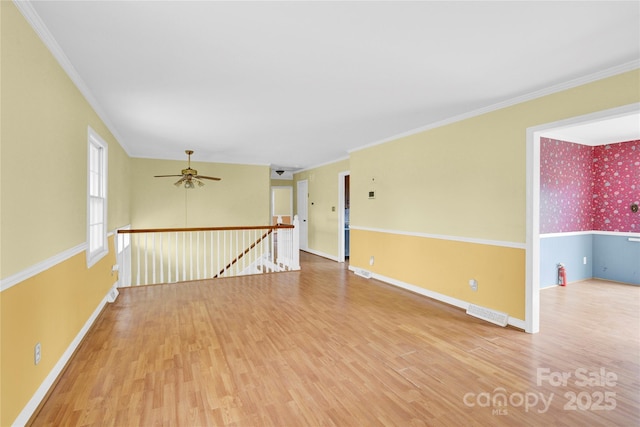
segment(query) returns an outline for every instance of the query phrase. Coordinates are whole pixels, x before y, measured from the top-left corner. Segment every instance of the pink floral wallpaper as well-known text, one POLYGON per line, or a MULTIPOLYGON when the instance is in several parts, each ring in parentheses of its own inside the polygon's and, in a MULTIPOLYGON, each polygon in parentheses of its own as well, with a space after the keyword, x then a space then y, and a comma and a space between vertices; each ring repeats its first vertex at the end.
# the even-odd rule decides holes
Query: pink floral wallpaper
POLYGON ((546 233, 580 231, 593 230, 592 200, 593 190, 593 147, 545 138, 541 138, 540 191, 540 233, 546 233))
POLYGON ((595 230, 629 232, 640 232, 640 213, 631 213, 630 204, 640 202, 640 141, 632 141, 593 147, 541 137, 540 206, 540 233, 548 233, 595 230))
POLYGON ((631 203, 640 203, 640 140, 632 141, 595 147, 593 164, 594 168, 594 193, 593 197, 594 229, 605 231, 640 232, 640 212, 634 213, 630 210, 631 203))

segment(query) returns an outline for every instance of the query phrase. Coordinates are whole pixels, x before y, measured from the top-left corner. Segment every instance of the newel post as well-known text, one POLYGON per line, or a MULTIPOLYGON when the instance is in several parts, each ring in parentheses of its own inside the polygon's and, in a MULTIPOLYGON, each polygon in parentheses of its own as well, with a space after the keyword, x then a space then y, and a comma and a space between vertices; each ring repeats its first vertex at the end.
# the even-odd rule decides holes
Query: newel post
POLYGON ((300 270, 300 259, 299 228, 299 220, 298 215, 295 215, 293 221, 294 228, 293 231, 292 244, 293 248, 292 259, 293 262, 292 269, 296 270, 300 270))

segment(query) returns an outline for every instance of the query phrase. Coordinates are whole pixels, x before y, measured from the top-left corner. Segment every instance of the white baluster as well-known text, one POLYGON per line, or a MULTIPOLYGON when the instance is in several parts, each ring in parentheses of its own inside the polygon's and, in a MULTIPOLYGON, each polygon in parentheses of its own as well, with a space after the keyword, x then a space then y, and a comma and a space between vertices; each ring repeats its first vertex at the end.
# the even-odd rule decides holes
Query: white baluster
POLYGON ((211 276, 215 275, 213 259, 214 253, 214 231, 209 231, 210 237, 210 263, 211 269, 210 267, 211 272, 211 276))
MULTIPOLYGON (((232 255, 232 261, 238 256, 239 252, 239 231, 235 229, 235 250, 231 253, 232 255)), ((236 262, 234 268, 232 266, 232 275, 236 275, 238 274, 238 270, 239 264, 240 263, 236 262)))
POLYGON ((203 277, 201 278, 206 278, 207 276, 207 234, 205 230, 203 233, 203 277))
POLYGON ((178 232, 175 232, 175 252, 174 250, 175 258, 175 282, 179 282, 180 273, 180 269, 178 259, 179 261, 179 253, 178 246, 179 248, 178 240, 179 240, 178 236, 179 236, 178 232))
POLYGON ((299 222, 298 215, 295 215, 293 224, 294 228, 292 232, 292 270, 300 270, 300 263, 299 256, 300 258, 299 247, 299 222))
POLYGON ((164 237, 164 233, 160 233, 160 279, 160 283, 164 283, 164 261, 163 263, 164 256, 163 243, 164 237))
MULTIPOLYGON (((258 262, 256 264, 257 268, 259 268, 262 273, 265 273, 264 252, 264 240, 259 243, 259 245, 257 253, 257 258, 258 262)), ((259 232, 257 233, 254 232, 254 236, 257 240, 261 235, 258 230, 254 230, 259 232)))
POLYGON ((158 233, 153 233, 152 236, 152 279, 154 284, 157 283, 156 280, 156 234, 158 233))
POLYGON ((286 269, 287 261, 286 263, 287 253, 287 229, 278 229, 277 231, 278 235, 277 240, 277 248, 278 260, 277 262, 278 266, 283 266, 281 267, 286 269))
POLYGON ((144 270, 145 268, 144 275, 144 284, 148 284, 148 233, 145 233, 145 240, 144 261, 144 270))
POLYGON ((182 234, 182 247, 183 245, 182 252, 182 271, 183 281, 186 281, 186 236, 184 232, 180 234, 182 234))
POLYGON ((200 279, 200 232, 195 232, 196 234, 196 279, 200 279))
POLYGON ((227 244, 227 231, 223 231, 223 240, 222 265, 220 271, 223 271, 223 274, 227 272, 222 269, 226 270, 226 257, 228 253, 227 244))
POLYGON ((167 258, 168 262, 167 271, 167 283, 171 283, 171 234, 167 232, 167 258))
POLYGON ((194 260, 193 253, 193 232, 189 232, 189 280, 193 280, 193 258, 194 260))
MULTIPOLYGON (((243 253, 246 249, 247 247, 245 241, 246 234, 246 230, 243 230, 242 233, 242 244, 240 253, 243 253)), ((243 256, 242 259, 242 270, 240 271, 244 272, 246 268, 246 256, 243 256)))
POLYGON ((280 241, 276 233, 280 232, 278 231, 280 230, 276 229, 271 233, 272 235, 268 241, 270 252, 269 257, 270 255, 270 260, 273 264, 277 266, 278 262, 277 258, 279 257, 278 249, 276 246, 276 241, 280 241))
POLYGON ((287 270, 289 269, 290 265, 290 229, 283 229, 283 236, 284 238, 282 244, 283 242, 283 264, 287 270))
POLYGON ((140 258, 140 235, 136 233, 136 249, 137 253, 136 258, 137 263, 136 280, 136 286, 140 285, 140 269, 141 265, 140 258))

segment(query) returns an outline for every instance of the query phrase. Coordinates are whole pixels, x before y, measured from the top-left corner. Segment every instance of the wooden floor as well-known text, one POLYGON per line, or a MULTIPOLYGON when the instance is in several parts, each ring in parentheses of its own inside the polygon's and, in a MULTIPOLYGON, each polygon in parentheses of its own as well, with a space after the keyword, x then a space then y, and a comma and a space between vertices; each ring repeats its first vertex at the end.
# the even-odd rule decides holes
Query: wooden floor
POLYGON ((117 301, 106 308, 91 330, 34 421, 33 425, 178 426, 366 426, 385 425, 408 426, 635 426, 640 424, 640 288, 595 280, 541 291, 541 333, 533 335, 511 328, 501 328, 466 315, 463 311, 382 283, 353 275, 344 265, 302 253, 303 271, 211 281, 123 289, 117 301))

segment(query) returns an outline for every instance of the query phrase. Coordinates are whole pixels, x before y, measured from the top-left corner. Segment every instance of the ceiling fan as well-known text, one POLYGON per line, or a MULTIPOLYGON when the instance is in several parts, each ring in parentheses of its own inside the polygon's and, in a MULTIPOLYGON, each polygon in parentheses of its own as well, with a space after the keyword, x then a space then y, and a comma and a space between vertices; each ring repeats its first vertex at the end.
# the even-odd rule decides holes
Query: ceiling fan
POLYGON ((157 175, 153 177, 180 177, 180 179, 173 184, 179 187, 184 183, 184 189, 191 189, 195 188, 195 183, 200 187, 204 186, 204 182, 202 182, 202 179, 206 179, 210 180, 219 181, 222 179, 221 178, 198 175, 197 170, 190 168, 190 157, 192 153, 193 155, 194 150, 185 150, 185 152, 188 156, 188 166, 186 169, 182 169, 181 175, 157 175))

